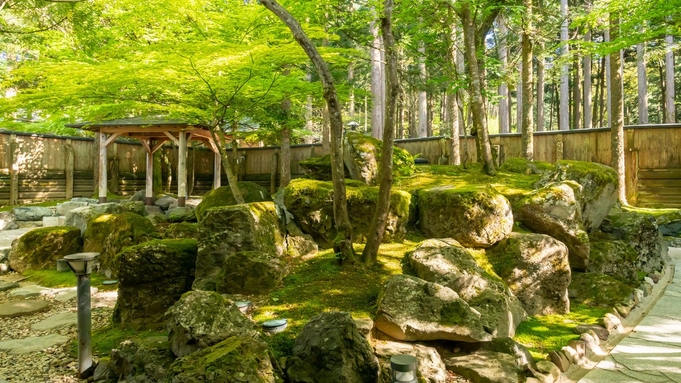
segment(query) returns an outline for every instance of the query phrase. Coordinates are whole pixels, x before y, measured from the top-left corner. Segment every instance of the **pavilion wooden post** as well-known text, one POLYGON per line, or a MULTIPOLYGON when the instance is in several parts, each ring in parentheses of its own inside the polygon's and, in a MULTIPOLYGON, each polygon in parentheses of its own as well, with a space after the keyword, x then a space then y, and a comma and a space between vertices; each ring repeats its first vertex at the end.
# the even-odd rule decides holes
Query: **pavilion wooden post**
POLYGON ((216 151, 215 153, 214 151, 214 168, 213 173, 214 171, 213 189, 217 189, 217 188, 221 187, 221 161, 222 161, 220 153, 216 151))
POLYGON ((107 167, 108 163, 107 158, 107 134, 103 132, 100 132, 99 137, 99 182, 98 189, 99 203, 107 203, 107 167))
POLYGON ((185 131, 178 131, 179 139, 178 164, 178 207, 184 207, 186 202, 187 192, 187 171, 186 167, 187 153, 187 139, 185 131))

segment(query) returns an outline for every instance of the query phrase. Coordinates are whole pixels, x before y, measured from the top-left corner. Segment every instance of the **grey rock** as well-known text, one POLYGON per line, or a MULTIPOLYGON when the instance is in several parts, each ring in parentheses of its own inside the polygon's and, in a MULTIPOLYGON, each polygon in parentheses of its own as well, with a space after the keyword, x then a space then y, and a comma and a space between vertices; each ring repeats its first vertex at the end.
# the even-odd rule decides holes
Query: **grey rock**
POLYGON ((639 289, 634 289, 634 293, 633 295, 634 301, 637 306, 641 304, 642 303, 644 298, 644 294, 643 290, 639 289))
POLYGON ((166 217, 168 221, 172 223, 181 222, 197 222, 196 216, 194 210, 188 207, 176 207, 174 208, 169 208, 166 212, 166 217))
POLYGON ((372 330, 373 330, 374 324, 373 320, 369 318, 355 318, 354 320, 359 332, 363 335, 365 336, 369 336, 370 335, 372 330))
POLYGON ((101 360, 98 362, 92 377, 93 381, 97 382, 102 380, 106 380, 110 378, 114 378, 111 371, 110 366, 110 362, 107 360, 101 360))
POLYGON ((638 254, 634 247, 625 241, 621 240, 616 240, 610 237, 592 236, 590 262, 586 270, 588 273, 598 273, 605 274, 624 281, 628 283, 636 283, 638 279, 638 273, 640 265, 638 254))
POLYGON ((534 359, 528 349, 524 346, 511 338, 494 338, 491 342, 482 344, 483 349, 513 356, 515 358, 516 364, 519 369, 524 371, 533 368, 535 365, 534 359))
POLYGON ((288 253, 295 257, 301 257, 306 258, 315 256, 318 252, 318 246, 311 236, 306 234, 298 235, 290 235, 290 234, 286 236, 286 240, 288 253))
POLYGON ((10 318, 29 315, 46 310, 50 304, 48 301, 42 300, 23 300, 19 301, 16 301, 0 304, 0 318, 10 318))
POLYGON ((73 202, 83 202, 87 203, 91 205, 96 204, 98 204, 98 199, 81 197, 75 197, 70 200, 73 202))
POLYGON ((586 333, 591 331, 596 334, 598 338, 604 341, 608 339, 609 335, 609 331, 605 328, 601 326, 597 325, 590 325, 582 324, 577 326, 572 330, 577 334, 581 334, 586 333))
POLYGON ((88 224, 90 220, 102 214, 112 214, 116 208, 116 203, 104 203, 100 204, 90 205, 74 209, 66 213, 66 225, 76 227, 80 229, 81 235, 85 233, 88 224))
POLYGON ((559 368, 555 364, 550 361, 543 360, 545 361, 538 361, 536 365, 536 371, 552 379, 551 382, 558 382, 561 376, 561 372, 559 368))
POLYGON ((4 351, 14 355, 22 355, 44 350, 48 348, 60 345, 67 343, 70 339, 69 337, 57 334, 49 334, 49 335, 4 341, 0 341, 0 351, 4 351))
POLYGON ((15 217, 12 213, 8 212, 0 212, 0 231, 7 230, 13 230, 18 228, 15 217))
POLYGON ((568 343, 569 348, 570 347, 576 351, 577 355, 580 359, 585 357, 586 355, 586 346, 584 341, 582 340, 573 340, 568 343))
POLYGON ((292 354, 287 363, 287 372, 290 383, 323 382, 354 383, 373 383, 377 381, 379 369, 378 362, 367 339, 360 334, 352 318, 349 313, 330 312, 320 314, 312 318, 305 326, 296 339, 293 347, 292 354))
POLYGON ((145 206, 145 210, 147 214, 147 215, 151 216, 160 215, 164 215, 164 214, 161 208, 157 206, 153 205, 153 206, 146 205, 148 206, 145 206))
POLYGON ((85 201, 82 202, 78 201, 66 201, 68 202, 59 203, 56 208, 57 210, 58 215, 62 216, 66 216, 67 213, 75 209, 86 206, 90 205, 92 203, 85 201))
POLYGON ((74 227, 60 226, 56 227, 37 228, 29 231, 14 241, 8 257, 10 266, 14 271, 23 272, 29 269, 35 270, 42 269, 54 269, 57 260, 67 255, 79 252, 81 249, 81 239, 79 230, 74 227))
POLYGON ((6 291, 18 288, 19 286, 19 284, 15 282, 0 282, 0 292, 6 291))
POLYGON ((167 210, 170 206, 172 204, 177 203, 177 199, 171 196, 162 196, 155 201, 154 204, 164 210, 167 210))
POLYGON ((610 313, 606 313, 602 319, 602 324, 605 329, 611 334, 615 333, 615 334, 624 332, 624 328, 621 322, 620 318, 610 313))
POLYGON ((563 372, 568 371, 566 370, 570 367, 570 363, 567 357, 560 351, 552 351, 548 354, 547 358, 554 364, 563 372))
POLYGON ((154 336, 144 338, 137 338, 130 340, 123 341, 120 345, 111 351, 111 358, 109 364, 111 374, 117 378, 121 378, 125 381, 130 382, 142 382, 149 383, 164 382, 168 373, 168 369, 175 358, 168 345, 167 337, 154 336))
POLYGON ((662 235, 665 236, 677 237, 681 236, 681 210, 677 210, 672 212, 663 214, 656 217, 659 229, 662 235))
POLYGON ((16 207, 12 208, 12 213, 15 217, 16 221, 42 221, 43 217, 53 216, 54 212, 50 209, 46 207, 34 206, 28 206, 26 207, 16 207))
POLYGON ((177 357, 182 357, 201 349, 209 347, 233 336, 255 336, 255 329, 253 324, 233 303, 216 292, 198 291, 192 291, 185 294, 165 313, 166 327, 169 333, 168 338, 171 349, 177 357))
MULTIPOLYGON (((146 202, 146 190, 141 190, 137 191, 131 196, 129 200, 131 201, 138 202, 146 202)), ((157 197, 155 194, 152 194, 152 203, 156 201, 157 197)))
POLYGON ((492 339, 492 335, 484 330, 479 313, 473 309, 454 291, 448 287, 406 275, 396 275, 389 279, 379 297, 377 316, 375 322, 375 327, 395 339, 408 341, 431 340, 450 340, 468 342, 488 341, 492 339))
POLYGON ((417 377, 420 381, 424 381, 430 383, 446 383, 447 380, 446 367, 441 357, 435 348, 413 343, 408 343, 388 341, 377 341, 374 347, 376 355, 378 359, 381 372, 380 374, 379 383, 393 383, 391 379, 391 373, 390 358, 395 355, 409 355, 414 356, 417 360, 417 377))
POLYGON ((64 312, 49 317, 39 322, 32 325, 32 331, 47 331, 64 327, 77 326, 77 314, 72 312, 64 312))
POLYGON ((464 356, 450 357, 443 359, 448 369, 470 380, 475 383, 516 383, 520 381, 523 374, 517 367, 514 358, 510 355, 488 351, 480 351, 464 356))
POLYGON ((601 351, 599 337, 592 331, 588 331, 580 335, 580 340, 584 341, 586 349, 591 351, 597 353, 601 351))
POLYGON ((23 287, 12 290, 9 295, 12 297, 23 298, 37 297, 43 295, 52 295, 55 291, 52 289, 36 285, 28 285, 23 287))
POLYGON ((275 289, 288 272, 288 268, 283 259, 277 257, 272 254, 263 253, 255 251, 243 251, 227 257, 223 264, 223 268, 216 279, 216 290, 221 293, 234 294, 260 294, 269 292, 275 289))
POLYGON ((113 214, 134 213, 143 216, 147 216, 147 211, 143 202, 135 201, 122 201, 117 203, 113 210, 113 214))
POLYGON ((646 297, 651 295, 654 287, 653 285, 646 281, 643 281, 640 286, 639 289, 643 291, 644 295, 646 297))

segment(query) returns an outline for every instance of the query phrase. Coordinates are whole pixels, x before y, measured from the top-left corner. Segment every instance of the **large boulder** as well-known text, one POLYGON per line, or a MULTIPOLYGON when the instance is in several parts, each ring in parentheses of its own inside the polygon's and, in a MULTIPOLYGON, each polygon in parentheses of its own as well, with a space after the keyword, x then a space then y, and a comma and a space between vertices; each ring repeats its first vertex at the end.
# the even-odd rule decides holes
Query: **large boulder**
POLYGON ((71 226, 78 227, 83 235, 87 228, 89 221, 103 214, 115 214, 116 207, 117 203, 104 203, 102 204, 93 204, 73 209, 67 212, 65 218, 65 222, 67 226, 71 226))
POLYGON ((522 370, 517 367, 515 358, 507 354, 491 351, 482 350, 471 354, 444 358, 444 361, 448 369, 466 378, 475 383, 515 383, 524 381, 524 375, 522 370))
POLYGON ((270 292, 276 288, 284 277, 287 275, 288 269, 286 260, 275 253, 263 253, 259 251, 240 251, 226 258, 220 272, 215 278, 216 290, 221 293, 236 294, 260 294, 270 292))
POLYGON ((418 194, 419 218, 420 229, 428 238, 454 238, 464 246, 478 248, 486 248, 506 237, 513 229, 513 216, 510 202, 503 196, 490 189, 486 190, 481 189, 477 190, 464 189, 451 186, 443 186, 420 190, 418 194))
POLYGON ((168 383, 235 383, 239 382, 256 383, 273 383, 283 381, 276 372, 275 361, 271 361, 267 343, 257 337, 246 335, 244 336, 232 336, 213 346, 198 351, 176 360, 170 367, 168 375, 164 381, 168 383))
POLYGON ((656 217, 657 224, 660 231, 663 236, 681 237, 681 210, 676 210, 666 213, 662 214, 656 217))
POLYGON ((175 358, 170 349, 167 338, 163 336, 148 336, 125 340, 115 348, 111 350, 111 357, 108 366, 110 370, 109 377, 116 381, 119 379, 129 382, 160 383, 165 381, 168 369, 175 358))
POLYGON ((616 191, 617 183, 617 176, 615 170, 610 167, 598 163, 566 160, 562 160, 555 163, 555 170, 545 173, 539 182, 539 186, 543 186, 549 183, 570 180, 574 181, 582 186, 581 197, 580 201, 582 209, 582 218, 584 229, 588 232, 592 232, 599 228, 603 220, 617 201, 616 191))
MULTIPOLYGON (((195 212, 198 220, 202 220, 208 208, 236 205, 237 203, 229 186, 223 186, 210 191, 204 195, 202 200, 196 208, 195 212)), ((268 190, 265 188, 253 182, 238 182, 237 185, 246 203, 256 202, 271 201, 272 199, 268 190)))
POLYGON ((114 214, 133 213, 139 215, 144 216, 148 215, 145 206, 143 202, 135 201, 120 201, 114 205, 112 213, 114 214))
POLYGON ((567 289, 571 280, 571 272, 568 260, 568 249, 563 243, 549 236, 541 234, 534 234, 512 233, 511 235, 494 246, 487 251, 487 256, 497 275, 503 279, 513 293, 519 300, 527 313, 531 315, 567 314, 570 310, 570 304, 567 289))
POLYGON ((612 238, 624 241, 635 249, 638 255, 634 265, 638 270, 650 273, 661 270, 664 266, 667 260, 667 247, 661 235, 655 218, 649 214, 634 212, 626 212, 615 209, 613 209, 610 214, 606 217, 601 226, 601 231, 611 235, 612 238))
POLYGON ((49 217, 54 216, 54 211, 47 207, 35 206, 20 206, 12 208, 12 213, 15 217, 16 221, 42 221, 43 217, 49 217))
POLYGON ((436 283, 429 282, 412 276, 402 275, 396 275, 389 279, 379 297, 377 316, 375 322, 375 328, 397 340, 410 341, 449 340, 467 342, 475 342, 488 341, 492 339, 492 335, 484 329, 481 320, 481 314, 466 303, 454 290, 436 283))
MULTIPOLYGON (((350 132, 345 135, 343 157, 344 163, 348 170, 352 179, 361 181, 368 185, 373 185, 377 184, 382 150, 382 141, 360 133, 354 132, 350 132)), ((414 174, 415 168, 413 156, 403 149, 397 147, 393 147, 393 175, 408 176, 414 174)))
POLYGON ((310 319, 296 339, 293 347, 292 354, 287 363, 287 375, 291 383, 327 382, 332 383, 376 383, 378 376, 378 362, 367 339, 360 334, 354 321, 349 313, 339 312, 330 312, 320 314, 310 319))
MULTIPOLYGON (((273 202, 254 202, 250 203, 209 209, 199 223, 199 250, 196 268, 196 280, 194 284, 195 289, 216 291, 218 285, 227 286, 231 281, 224 281, 225 273, 239 273, 248 279, 249 267, 257 267, 258 273, 263 273, 281 278, 284 269, 278 261, 268 262, 283 256, 285 252, 285 241, 282 217, 273 202), (241 270, 227 269, 227 260, 234 256, 238 256, 228 265, 247 267, 241 270)), ((276 283, 272 282, 267 289, 276 283)), ((259 276, 253 275, 253 279, 259 276)))
MULTIPOLYGON (((465 248, 455 240, 449 239, 432 239, 421 242, 407 257, 410 269, 419 278, 445 286, 451 289, 473 309, 480 314, 480 321, 486 331, 496 337, 512 337, 517 327, 525 319, 526 314, 521 304, 499 277, 492 274, 481 267, 471 251, 465 248)), ((485 256, 478 253, 479 258, 485 256)))
POLYGON ((439 354, 435 348, 413 343, 409 343, 389 341, 376 341, 374 348, 379 361, 380 371, 379 383, 392 383, 390 358, 395 355, 409 355, 414 356, 417 360, 417 378, 421 381, 429 383, 447 383, 447 378, 446 367, 439 354))
POLYGON ((198 239, 199 233, 198 225, 196 223, 182 222, 177 223, 170 223, 170 224, 161 226, 159 229, 162 238, 166 239, 170 239, 189 238, 198 239))
POLYGON ((80 232, 77 228, 65 226, 51 227, 39 228, 29 231, 14 241, 8 257, 10 268, 17 272, 23 272, 29 269, 56 269, 57 260, 67 255, 80 252, 81 244, 80 232))
MULTIPOLYGON (((299 168, 304 172, 306 178, 323 181, 332 181, 331 159, 330 154, 328 154, 321 157, 312 157, 299 161, 298 164, 299 168)), ((351 178, 347 168, 344 165, 344 178, 351 178)))
MULTIPOLYGON (((284 199, 285 207, 292 215, 302 231, 311 235, 320 246, 327 247, 333 246, 334 239, 338 233, 333 221, 333 187, 331 182, 298 179, 293 181, 285 188, 284 199)), ((378 187, 364 186, 354 181, 347 184, 346 189, 349 217, 354 230, 354 240, 363 241, 369 231, 378 198, 378 187)), ((412 203, 411 195, 405 191, 392 190, 390 207, 383 242, 401 241, 404 237, 409 220, 412 203)))
POLYGON ((187 207, 174 207, 168 209, 165 214, 168 222, 172 223, 185 222, 195 222, 197 221, 194 209, 187 207))
POLYGON ((94 218, 89 221, 88 226, 83 236, 83 251, 90 252, 100 252, 100 257, 98 258, 99 266, 99 272, 110 278, 116 278, 116 274, 114 268, 114 262, 117 254, 126 247, 159 238, 159 236, 154 226, 149 220, 142 216, 137 214, 128 212, 121 214, 104 214, 94 218))
POLYGON ((75 209, 93 204, 89 202, 85 201, 79 202, 81 201, 68 201, 61 203, 57 204, 56 209, 58 215, 60 216, 64 216, 69 212, 75 209))
POLYGON ((586 271, 590 273, 594 273, 605 274, 628 284, 636 286, 639 282, 638 278, 639 264, 637 251, 628 243, 622 240, 617 240, 607 235, 597 235, 593 234, 591 237, 591 253, 589 265, 586 271))
POLYGON ((0 231, 7 230, 13 230, 18 228, 15 217, 12 213, 8 212, 0 212, 0 231))
POLYGON ((564 181, 559 183, 551 183, 535 191, 519 202, 515 210, 515 218, 531 231, 548 235, 564 243, 568 247, 570 258, 570 263, 573 268, 583 271, 588 265, 590 250, 589 238, 582 224, 582 209, 579 201, 581 186, 573 181, 564 181))
POLYGON ((190 290, 194 277, 194 270, 196 262, 197 241, 189 239, 178 240, 156 240, 125 248, 116 258, 114 266, 118 276, 119 285, 118 298, 112 319, 115 324, 133 328, 159 328, 163 327, 164 314, 184 293, 190 290))
POLYGON ((178 357, 182 357, 204 348, 210 347, 234 335, 255 336, 254 324, 238 309, 234 303, 215 292, 199 291, 191 291, 186 293, 165 313, 166 327, 169 333, 168 338, 173 353, 178 357))
POLYGON ((572 302, 608 308, 613 308, 616 304, 628 301, 633 295, 634 288, 624 283, 605 274, 591 273, 573 273, 571 283, 569 287, 569 295, 572 302))

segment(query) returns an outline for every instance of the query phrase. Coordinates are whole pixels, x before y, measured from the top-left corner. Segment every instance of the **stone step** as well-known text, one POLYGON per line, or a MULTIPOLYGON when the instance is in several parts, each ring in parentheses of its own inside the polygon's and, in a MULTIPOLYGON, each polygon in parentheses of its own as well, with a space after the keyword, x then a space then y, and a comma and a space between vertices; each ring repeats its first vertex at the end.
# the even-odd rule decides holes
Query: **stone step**
POLYGON ((46 349, 52 347, 64 344, 70 340, 69 337, 57 334, 49 334, 49 335, 37 337, 32 337, 21 339, 9 340, 0 342, 0 351, 5 351, 11 354, 18 355, 41 351, 46 349))
POLYGON ((34 331, 47 331, 64 327, 77 326, 77 313, 67 312, 63 312, 65 313, 60 313, 47 318, 40 322, 33 324, 32 329, 34 331))
POLYGON ((37 285, 28 285, 15 289, 9 293, 11 297, 27 298, 36 297, 43 295, 49 296, 54 295, 54 290, 52 289, 37 285))
POLYGON ((50 303, 44 300, 25 300, 23 301, 18 301, 0 304, 0 318, 12 318, 14 317, 31 315, 35 313, 40 312, 45 310, 49 307, 50 303))

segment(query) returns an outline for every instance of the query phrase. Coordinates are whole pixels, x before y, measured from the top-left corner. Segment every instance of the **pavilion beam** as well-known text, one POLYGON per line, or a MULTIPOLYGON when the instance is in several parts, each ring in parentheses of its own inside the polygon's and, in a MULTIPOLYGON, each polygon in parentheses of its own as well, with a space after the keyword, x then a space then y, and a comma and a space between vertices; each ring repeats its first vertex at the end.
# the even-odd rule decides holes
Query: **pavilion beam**
POLYGON ((118 133, 113 133, 105 142, 105 146, 107 146, 107 147, 118 138, 120 134, 118 133))
POLYGON ((178 132, 179 136, 178 168, 178 207, 184 207, 186 202, 187 192, 187 171, 186 167, 187 153, 187 138, 185 131, 178 132))
MULTIPOLYGON (((163 133, 176 144, 179 146, 179 140, 173 135, 168 131, 164 131, 163 133)), ((184 132, 179 132, 182 133, 184 132)))
POLYGON ((107 157, 107 134, 100 131, 99 139, 99 170, 98 203, 107 203, 107 165, 108 164, 107 157))
POLYGON ((151 149, 152 154, 154 153, 163 146, 163 144, 168 140, 164 138, 160 139, 151 149))

